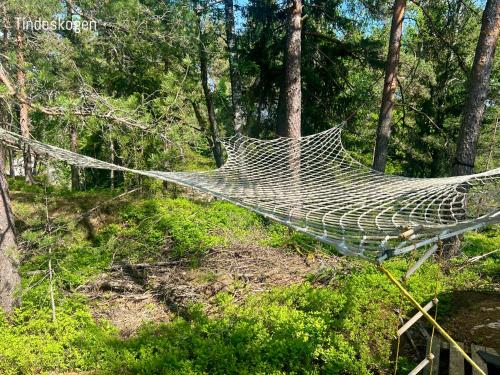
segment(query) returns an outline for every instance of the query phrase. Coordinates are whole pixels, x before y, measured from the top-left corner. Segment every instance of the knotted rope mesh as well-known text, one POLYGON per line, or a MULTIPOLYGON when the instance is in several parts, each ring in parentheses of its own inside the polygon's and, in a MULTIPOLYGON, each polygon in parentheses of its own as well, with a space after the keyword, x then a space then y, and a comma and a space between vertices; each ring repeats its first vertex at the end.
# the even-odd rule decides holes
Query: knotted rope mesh
POLYGON ((238 135, 222 141, 228 156, 225 164, 220 169, 204 172, 171 172, 136 170, 105 162, 33 140, 24 138, 17 134, 0 129, 0 141, 22 147, 29 146, 33 151, 80 167, 116 170, 149 176, 195 188, 252 210, 326 243, 335 245, 341 253, 380 261, 394 255, 402 254, 425 245, 492 223, 500 222, 500 168, 475 175, 441 178, 409 178, 384 174, 374 171, 354 160, 344 148, 341 139, 341 126, 296 140, 285 138, 270 140, 260 140, 238 135))

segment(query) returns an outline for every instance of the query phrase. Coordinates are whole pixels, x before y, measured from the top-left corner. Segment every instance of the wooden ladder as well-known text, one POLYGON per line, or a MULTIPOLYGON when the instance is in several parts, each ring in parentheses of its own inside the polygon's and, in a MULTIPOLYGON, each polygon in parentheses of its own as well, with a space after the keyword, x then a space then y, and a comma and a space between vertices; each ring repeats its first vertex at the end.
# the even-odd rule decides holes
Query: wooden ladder
MULTIPOLYGON (((430 339, 428 339, 426 351, 428 354, 430 349, 433 356, 430 366, 426 366, 423 370, 423 375, 430 375, 432 370, 432 375, 439 375, 440 360, 441 354, 441 350, 445 349, 449 350, 449 358, 448 375, 465 375, 465 362, 463 357, 453 345, 450 346, 446 341, 441 340, 438 336, 434 336, 432 343, 432 348, 429 349, 430 339)), ((500 349, 496 350, 492 348, 486 348, 486 347, 473 344, 470 346, 470 350, 466 350, 469 348, 464 348, 464 344, 459 342, 460 346, 470 353, 473 360, 487 375, 494 375, 493 373, 488 374, 488 366, 478 353, 478 351, 483 351, 495 355, 500 355, 500 349)), ((472 369, 472 374, 475 375, 479 374, 478 370, 472 369)))

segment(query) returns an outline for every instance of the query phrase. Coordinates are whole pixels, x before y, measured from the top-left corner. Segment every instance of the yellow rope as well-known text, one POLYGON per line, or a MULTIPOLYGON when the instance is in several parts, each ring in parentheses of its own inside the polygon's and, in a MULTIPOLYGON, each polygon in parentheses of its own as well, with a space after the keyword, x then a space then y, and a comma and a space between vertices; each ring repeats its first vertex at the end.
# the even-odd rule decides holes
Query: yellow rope
POLYGON ((400 293, 399 298, 399 305, 397 321, 396 327, 397 345, 396 351, 395 362, 394 375, 398 374, 397 373, 400 350, 401 336, 397 333, 399 326, 402 314, 401 314, 403 302, 403 299, 400 293))
MULTIPOLYGON (((398 365, 400 353, 401 337, 398 333, 399 326, 401 322, 403 305, 403 297, 400 293, 399 296, 399 305, 397 321, 396 327, 397 345, 396 349, 395 362, 394 375, 397 375, 398 365)), ((409 263, 410 263, 414 260, 416 251, 412 252, 411 253, 410 257, 411 259, 409 263)), ((406 285, 406 278, 402 277, 401 279, 402 283, 406 285)))
MULTIPOLYGON (((436 269, 436 274, 435 278, 436 280, 434 292, 434 301, 433 299, 435 309, 434 314, 434 320, 437 321, 438 305, 438 298, 437 300, 439 284, 440 276, 440 270, 439 265, 436 269)), ((433 341, 435 333, 435 327, 436 326, 432 325, 432 329, 431 336, 429 343, 429 353, 427 353, 430 363, 429 375, 432 375, 433 371, 433 362, 434 358, 431 354, 432 350, 433 341)), ((442 243, 439 239, 438 244, 438 253, 441 254, 442 248, 442 243)))
POLYGON ((450 336, 435 320, 413 297, 398 281, 390 272, 381 265, 379 265, 379 268, 389 279, 402 293, 422 314, 437 330, 450 344, 454 346, 459 353, 464 357, 466 361, 470 363, 473 368, 477 370, 478 373, 482 375, 486 375, 484 372, 450 336))

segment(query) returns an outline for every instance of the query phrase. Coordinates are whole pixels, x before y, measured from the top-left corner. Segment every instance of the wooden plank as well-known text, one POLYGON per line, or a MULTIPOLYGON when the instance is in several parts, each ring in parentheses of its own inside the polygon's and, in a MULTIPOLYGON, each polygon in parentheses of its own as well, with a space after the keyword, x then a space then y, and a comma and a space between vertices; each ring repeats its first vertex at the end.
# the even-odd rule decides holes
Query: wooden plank
MULTIPOLYGON (((398 329, 397 333, 400 337, 407 330, 418 320, 423 316, 423 313, 419 311, 410 319, 402 326, 398 329)), ((437 304, 437 299, 431 301, 426 305, 422 308, 426 311, 428 311, 433 307, 436 302, 437 304)))
POLYGON ((500 349, 496 350, 492 348, 484 348, 485 352, 494 356, 500 356, 500 349))
MULTIPOLYGON (((464 358, 456 348, 454 345, 450 345, 449 369, 449 374, 458 375, 464 375, 464 358)), ((462 349, 464 348, 464 344, 459 342, 458 344, 459 344, 462 349)))
POLYGON ((426 251, 423 255, 414 265, 410 267, 403 277, 403 281, 408 280, 411 275, 418 270, 419 267, 431 256, 435 253, 438 248, 438 246, 434 244, 431 248, 426 251))
MULTIPOLYGON (((435 335, 434 336, 432 340, 432 345, 431 352, 433 356, 433 358, 429 366, 426 366, 424 370, 424 375, 429 375, 432 373, 432 375, 438 375, 439 373, 439 363, 441 346, 441 342, 440 338, 435 335), (432 372, 431 371, 432 368, 432 372)), ((429 350, 430 338, 427 343, 427 353, 429 353, 429 350)))
MULTIPOLYGON (((478 355, 477 351, 480 350, 486 351, 486 348, 482 346, 472 344, 471 347, 471 357, 474 362, 483 370, 485 374, 488 374, 488 371, 486 362, 478 355)), ((479 371, 473 368, 472 374, 475 375, 481 375, 479 371)))
POLYGON ((420 362, 408 375, 416 375, 424 368, 428 368, 426 367, 429 363, 430 362, 428 358, 426 358, 420 362))

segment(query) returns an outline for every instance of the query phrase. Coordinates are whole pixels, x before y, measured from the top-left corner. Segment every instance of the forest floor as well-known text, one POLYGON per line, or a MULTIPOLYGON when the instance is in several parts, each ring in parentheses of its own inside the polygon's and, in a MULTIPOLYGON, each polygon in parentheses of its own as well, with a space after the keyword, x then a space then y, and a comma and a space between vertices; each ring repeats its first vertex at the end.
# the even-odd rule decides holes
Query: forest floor
POLYGON ((451 304, 453 307, 446 316, 446 320, 443 325, 454 339, 467 345, 474 344, 492 348, 500 349, 500 293, 496 292, 479 292, 467 290, 468 291, 455 291, 451 293, 451 304))
POLYGON ((260 293, 276 287, 303 283, 323 270, 341 267, 342 259, 334 255, 318 254, 306 256, 297 253, 260 245, 241 244, 211 249, 198 260, 199 264, 194 269, 191 260, 173 258, 154 263, 131 264, 125 263, 114 264, 105 272, 99 275, 86 286, 84 294, 89 297, 94 316, 99 319, 107 319, 120 330, 120 334, 126 337, 132 334, 146 321, 160 322, 170 320, 172 313, 183 314, 182 310, 193 303, 203 304, 205 311, 210 312, 216 296, 220 292, 231 293, 234 304, 243 301, 251 294, 260 293))
MULTIPOLYGON (((239 207, 182 190, 166 193, 160 191, 123 193, 119 191, 103 190, 77 193, 26 186, 18 181, 10 181, 22 252, 23 304, 13 316, 0 319, 0 326, 4 339, 0 344, 0 374, 66 372, 195 374, 202 373, 319 373, 390 374, 394 334, 397 324, 397 309, 409 318, 414 312, 374 266, 363 261, 339 256, 332 249, 239 207), (53 287, 56 319, 52 322, 49 291, 53 287), (47 267, 50 258, 55 278, 50 284, 47 267)), ((432 298, 438 280, 440 302, 438 320, 459 340, 494 347, 498 344, 500 281, 500 258, 497 253, 472 263, 471 258, 500 248, 500 228, 494 227, 480 233, 467 235, 462 256, 445 263, 439 260, 428 262, 410 280, 408 288, 422 304, 432 298)), ((410 347, 404 349, 399 373, 407 372, 421 356, 410 347)), ((391 260, 386 267, 399 276, 413 260, 409 257, 391 260)))

